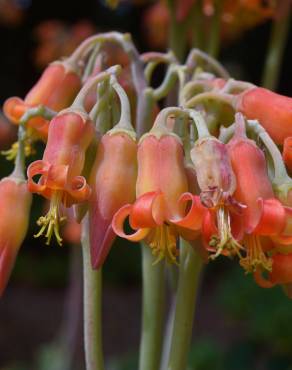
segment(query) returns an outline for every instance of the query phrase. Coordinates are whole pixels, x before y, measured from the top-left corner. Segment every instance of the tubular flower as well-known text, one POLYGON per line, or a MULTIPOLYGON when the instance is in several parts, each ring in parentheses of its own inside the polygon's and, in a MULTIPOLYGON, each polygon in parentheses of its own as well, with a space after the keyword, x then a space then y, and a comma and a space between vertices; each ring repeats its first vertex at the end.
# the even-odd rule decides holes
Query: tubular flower
POLYGON ((0 296, 1 296, 5 288, 11 273, 19 249, 25 237, 27 231, 29 219, 29 215, 32 198, 31 194, 28 191, 26 182, 15 178, 11 176, 3 179, 0 182, 0 264, 0 296))
POLYGON ((240 264, 247 272, 254 272, 260 269, 271 271, 272 267, 272 260, 265 252, 262 242, 262 237, 268 237, 273 240, 286 244, 290 241, 290 208, 283 206, 280 201, 275 198, 270 181, 268 177, 265 158, 263 152, 258 148, 254 142, 246 137, 244 129, 244 121, 242 115, 236 114, 236 131, 234 136, 227 146, 233 170, 236 176, 237 186, 234 195, 236 200, 247 206, 242 212, 242 227, 245 234, 244 241, 246 248, 246 257, 241 259, 240 264))
POLYGON ((28 187, 31 192, 40 194, 46 198, 51 200, 50 209, 47 215, 39 219, 38 223, 41 227, 38 237, 46 231, 47 243, 49 244, 52 234, 54 233, 60 245, 62 240, 59 234, 58 217, 59 219, 59 207, 60 201, 66 208, 76 203, 82 202, 88 199, 90 195, 90 188, 84 177, 80 176, 84 165, 85 155, 86 150, 94 136, 94 127, 88 116, 81 111, 68 109, 61 112, 51 121, 47 144, 44 152, 43 159, 31 163, 28 169, 28 187), (34 182, 34 177, 40 175, 38 182, 34 182))
POLYGON ((290 172, 291 171, 292 173, 292 136, 289 137, 288 137, 284 140, 283 153, 283 158, 286 165, 290 172))
POLYGON ((265 129, 277 145, 278 144, 283 145, 285 139, 292 136, 292 108, 291 110, 292 102, 292 98, 291 98, 277 94, 267 89, 257 87, 245 91, 240 95, 236 105, 236 110, 241 112, 249 119, 257 119, 265 129))
POLYGON ((199 186, 201 190, 200 198, 203 205, 208 208, 210 213, 204 220, 203 234, 209 245, 208 249, 216 252, 212 256, 213 259, 222 253, 230 255, 235 254, 240 255, 240 249, 244 248, 236 241, 232 234, 230 213, 235 214, 240 214, 244 206, 235 201, 232 196, 236 187, 236 180, 231 165, 226 146, 217 139, 209 136, 198 140, 191 151, 191 157, 195 167, 199 186), (214 234, 210 233, 213 228, 214 234))
MULTIPOLYGON (((81 87, 81 80, 79 74, 72 69, 66 61, 58 61, 51 64, 47 67, 38 81, 23 100, 17 97, 11 97, 4 103, 3 110, 7 118, 13 123, 18 124, 25 112, 32 108, 43 105, 57 112, 69 106, 77 94, 81 87)), ((37 136, 46 141, 48 133, 49 121, 42 117, 31 117, 27 123, 27 126, 32 129, 37 136)))
POLYGON ((115 237, 115 234, 112 228, 112 220, 115 213, 123 206, 128 203, 134 202, 135 198, 135 187, 137 175, 137 145, 134 137, 125 131, 114 129, 103 136, 99 145, 95 162, 91 171, 90 184, 92 188, 92 194, 89 203, 89 216, 90 238, 92 264, 93 268, 99 268, 103 263, 109 251, 115 237))
MULTIPOLYGON (((132 241, 139 241, 144 239, 156 257, 156 263, 165 257, 168 261, 175 262, 178 254, 177 245, 177 239, 179 235, 188 239, 194 239, 198 234, 205 209, 200 203, 198 197, 195 199, 187 192, 188 188, 187 178, 184 166, 183 148, 179 138, 165 129, 164 133, 160 132, 155 123, 152 130, 141 138, 138 147, 138 175, 136 189, 137 199, 134 204, 127 204, 116 213, 113 219, 113 228, 116 234, 132 241), (128 216, 130 225, 135 231, 132 235, 126 235, 123 230, 123 224, 128 216), (186 209, 185 202, 192 199, 192 204, 189 212, 185 217, 186 209)), ((157 123, 164 114, 164 110, 156 118, 157 123)))

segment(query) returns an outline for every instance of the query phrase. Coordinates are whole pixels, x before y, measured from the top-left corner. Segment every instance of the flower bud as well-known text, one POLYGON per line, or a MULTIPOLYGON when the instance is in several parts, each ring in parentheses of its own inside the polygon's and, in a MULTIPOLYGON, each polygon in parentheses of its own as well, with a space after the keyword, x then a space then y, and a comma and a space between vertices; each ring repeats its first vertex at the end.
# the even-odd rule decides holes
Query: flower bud
POLYGON ((99 268, 103 263, 109 251, 115 237, 115 234, 112 228, 112 219, 114 215, 120 208, 126 204, 134 202, 135 198, 135 189, 137 174, 137 145, 135 140, 127 133, 121 130, 114 133, 108 133, 103 136, 99 145, 95 162, 91 172, 90 183, 92 190, 92 194, 89 204, 89 218, 90 236, 92 264, 93 268, 99 268))
POLYGON ((277 94, 267 89, 257 87, 248 90, 241 94, 237 103, 236 110, 241 112, 249 119, 257 119, 275 142, 277 144, 283 145, 285 138, 292 136, 292 108, 291 110, 292 102, 292 98, 277 94))
POLYGON ((1 296, 5 288, 11 273, 19 249, 25 237, 27 231, 29 220, 29 215, 32 197, 28 190, 25 182, 17 180, 12 177, 8 177, 0 180, 0 296, 1 296))

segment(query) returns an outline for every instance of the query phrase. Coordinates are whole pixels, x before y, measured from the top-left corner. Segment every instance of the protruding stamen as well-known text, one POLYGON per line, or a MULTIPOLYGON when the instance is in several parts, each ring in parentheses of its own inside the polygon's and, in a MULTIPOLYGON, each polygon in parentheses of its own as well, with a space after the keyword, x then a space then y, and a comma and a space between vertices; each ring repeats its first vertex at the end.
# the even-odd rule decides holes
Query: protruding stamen
MULTIPOLYGON (((18 149, 19 145, 17 141, 16 142, 12 144, 11 148, 7 150, 1 151, 1 153, 7 160, 11 161, 15 161, 16 157, 17 157, 18 149)), ((25 157, 28 157, 34 154, 35 154, 35 150, 32 145, 32 142, 29 140, 25 140, 24 143, 24 151, 25 157)))
POLYGON ((266 255, 262 249, 259 237, 258 235, 249 235, 245 237, 246 244, 246 248, 247 252, 246 257, 240 260, 240 264, 244 269, 247 272, 245 273, 254 272, 259 268, 263 269, 267 271, 272 271, 272 259, 266 256, 266 255))
POLYGON ((62 245, 62 239, 60 235, 59 225, 67 218, 60 215, 59 207, 60 201, 60 195, 57 191, 52 197, 50 204, 50 208, 48 212, 45 216, 41 216, 36 223, 41 227, 40 231, 33 236, 36 238, 43 235, 47 238, 46 244, 49 245, 52 237, 54 234, 59 245, 62 245))
POLYGON ((209 245, 215 248, 215 253, 210 256, 211 259, 215 259, 221 254, 225 252, 230 256, 235 254, 242 258, 240 250, 244 249, 234 238, 232 235, 230 223, 230 217, 228 209, 224 205, 220 205, 216 210, 217 218, 217 224, 219 235, 217 236, 213 236, 209 245))
POLYGON ((156 227, 150 242, 149 241, 149 246, 152 250, 152 254, 157 257, 153 264, 157 264, 160 261, 165 257, 168 262, 177 264, 177 260, 176 258, 178 255, 178 251, 176 243, 176 237, 171 227, 167 225, 161 225, 163 226, 156 227))

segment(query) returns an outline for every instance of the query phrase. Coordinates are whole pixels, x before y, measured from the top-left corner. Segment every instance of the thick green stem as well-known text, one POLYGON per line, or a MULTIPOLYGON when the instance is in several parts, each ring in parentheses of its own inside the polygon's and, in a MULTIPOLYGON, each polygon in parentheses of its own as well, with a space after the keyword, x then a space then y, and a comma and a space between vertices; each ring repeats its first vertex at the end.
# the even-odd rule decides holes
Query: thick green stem
POLYGON ((209 54, 215 58, 218 56, 220 49, 220 35, 221 21, 221 17, 223 5, 223 1, 221 0, 215 0, 214 3, 214 13, 211 22, 211 27, 209 33, 209 39, 208 50, 207 48, 208 54, 209 54))
POLYGON ((185 20, 181 22, 177 22, 175 11, 175 5, 176 5, 174 0, 168 0, 167 3, 169 9, 170 17, 169 43, 168 47, 172 50, 179 61, 182 61, 185 55, 187 44, 187 30, 188 22, 185 20))
POLYGON ((85 352, 86 370, 104 370, 104 365, 102 347, 102 329, 101 322, 102 300, 102 273, 101 269, 97 270, 93 270, 91 265, 88 223, 88 216, 83 220, 82 235, 83 265, 84 279, 84 344, 85 352))
POLYGON ((192 46, 196 48, 203 49, 204 49, 205 45, 204 24, 204 15, 202 10, 203 6, 203 4, 202 0, 197 0, 191 11, 191 15, 190 26, 192 33, 192 46))
POLYGON ((281 18, 279 17, 275 18, 273 22, 271 35, 268 50, 267 57, 266 57, 262 80, 262 86, 270 89, 275 90, 277 86, 284 49, 287 40, 289 28, 291 20, 291 7, 290 2, 287 1, 285 6, 287 7, 285 12, 281 18))
POLYGON ((153 266, 155 258, 152 254, 150 248, 146 245, 142 245, 142 263, 143 285, 142 318, 142 331, 140 347, 139 370, 158 370, 159 368, 161 355, 163 335, 163 323, 164 311, 165 289, 164 262, 162 261, 153 266))
POLYGON ((179 277, 174 325, 173 328, 171 348, 168 366, 168 370, 185 370, 187 365, 187 359, 191 341, 194 312, 196 301, 200 274, 202 266, 202 260, 188 243, 182 240, 179 273, 179 277))

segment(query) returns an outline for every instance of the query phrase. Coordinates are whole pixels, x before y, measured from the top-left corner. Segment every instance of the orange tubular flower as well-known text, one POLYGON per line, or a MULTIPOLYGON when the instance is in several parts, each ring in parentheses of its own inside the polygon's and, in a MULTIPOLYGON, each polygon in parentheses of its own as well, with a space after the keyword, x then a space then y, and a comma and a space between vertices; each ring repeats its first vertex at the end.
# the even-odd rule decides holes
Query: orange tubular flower
MULTIPOLYGON (((169 132, 165 126, 161 129, 161 120, 165 118, 164 124, 173 108, 169 108, 160 112, 151 131, 140 139, 138 147, 138 174, 136 190, 137 198, 134 204, 128 204, 123 207, 115 214, 112 225, 116 234, 131 241, 139 241, 144 239, 157 258, 156 262, 160 261, 165 256, 169 262, 176 262, 177 251, 177 239, 179 235, 187 239, 193 239, 198 235, 198 231, 201 227, 202 220, 205 209, 200 203, 198 197, 194 200, 191 194, 187 193, 188 189, 187 177, 185 173, 183 148, 180 140, 176 135, 169 132), (130 226, 136 231, 131 235, 124 234, 123 225, 128 215, 130 226), (189 213, 185 217, 185 201, 193 200, 189 213)), ((179 109, 174 109, 176 113, 179 109)))
POLYGON ((236 180, 231 165, 226 146, 214 137, 208 136, 198 140, 191 151, 191 157, 195 167, 201 192, 200 196, 202 204, 209 209, 209 214, 205 217, 202 231, 208 250, 215 252, 212 256, 213 259, 221 254, 231 255, 236 254, 241 257, 240 250, 244 248, 239 244, 232 234, 237 233, 236 237, 240 237, 236 230, 232 230, 231 219, 231 213, 233 218, 242 213, 244 206, 237 202, 232 196, 236 187, 236 180))
POLYGON ((53 231, 61 245, 61 239, 59 235, 58 223, 59 203, 62 202, 67 208, 76 203, 82 202, 88 199, 90 195, 90 188, 84 177, 80 176, 84 165, 85 155, 86 150, 94 136, 94 128, 93 124, 87 115, 80 111, 67 109, 61 112, 51 121, 47 145, 42 159, 31 163, 28 169, 28 187, 31 192, 37 193, 51 200, 50 210, 46 216, 40 218, 38 223, 42 226, 41 230, 37 236, 41 235, 48 226, 48 231, 46 235, 49 243, 53 231), (37 183, 34 180, 34 176, 42 175, 37 183))
POLYGON ((112 129, 114 130, 103 136, 99 145, 96 160, 92 169, 90 183, 93 191, 89 204, 89 217, 91 256, 93 268, 99 268, 103 263, 115 238, 115 234, 112 228, 112 220, 115 213, 123 206, 128 203, 134 202, 135 198, 135 189, 137 174, 137 146, 135 138, 125 131, 112 129))
MULTIPOLYGON (((9 120, 18 125, 23 115, 23 114, 31 108, 43 105, 57 112, 69 106, 77 94, 81 87, 81 80, 79 74, 65 61, 58 61, 49 65, 43 73, 41 77, 34 87, 30 91, 23 100, 17 97, 10 97, 4 104, 3 109, 4 113, 9 120)), ((34 117, 29 119, 28 126, 34 130, 40 138, 46 141, 48 132, 49 121, 41 117, 34 117)))
POLYGON ((19 249, 25 237, 27 231, 29 219, 29 215, 32 198, 31 194, 28 192, 26 183, 11 176, 3 179, 0 182, 0 264, 0 296, 2 295, 8 281, 19 249))
POLYGON ((254 142, 245 136, 244 121, 242 115, 236 114, 236 131, 234 136, 227 146, 233 170, 236 176, 237 186, 234 195, 235 199, 247 206, 242 213, 243 230, 245 234, 244 242, 246 246, 246 257, 241 259, 240 263, 247 272, 254 272, 258 269, 264 269, 271 272, 272 266, 272 260, 265 253, 262 243, 261 237, 269 237, 272 241, 277 241, 281 244, 288 244, 292 241, 290 224, 291 214, 291 208, 285 207, 275 198, 270 181, 268 177, 266 163, 263 152, 258 148, 254 142))
POLYGON ((239 100, 237 101, 236 110, 241 112, 249 119, 257 119, 269 134, 276 144, 279 144, 283 145, 285 139, 292 136, 292 108, 291 110, 292 103, 292 98, 280 95, 266 89, 257 87, 245 91, 239 96, 239 100))
POLYGON ((292 173, 292 136, 285 138, 283 149, 283 158, 286 165, 290 172, 291 171, 292 173))

